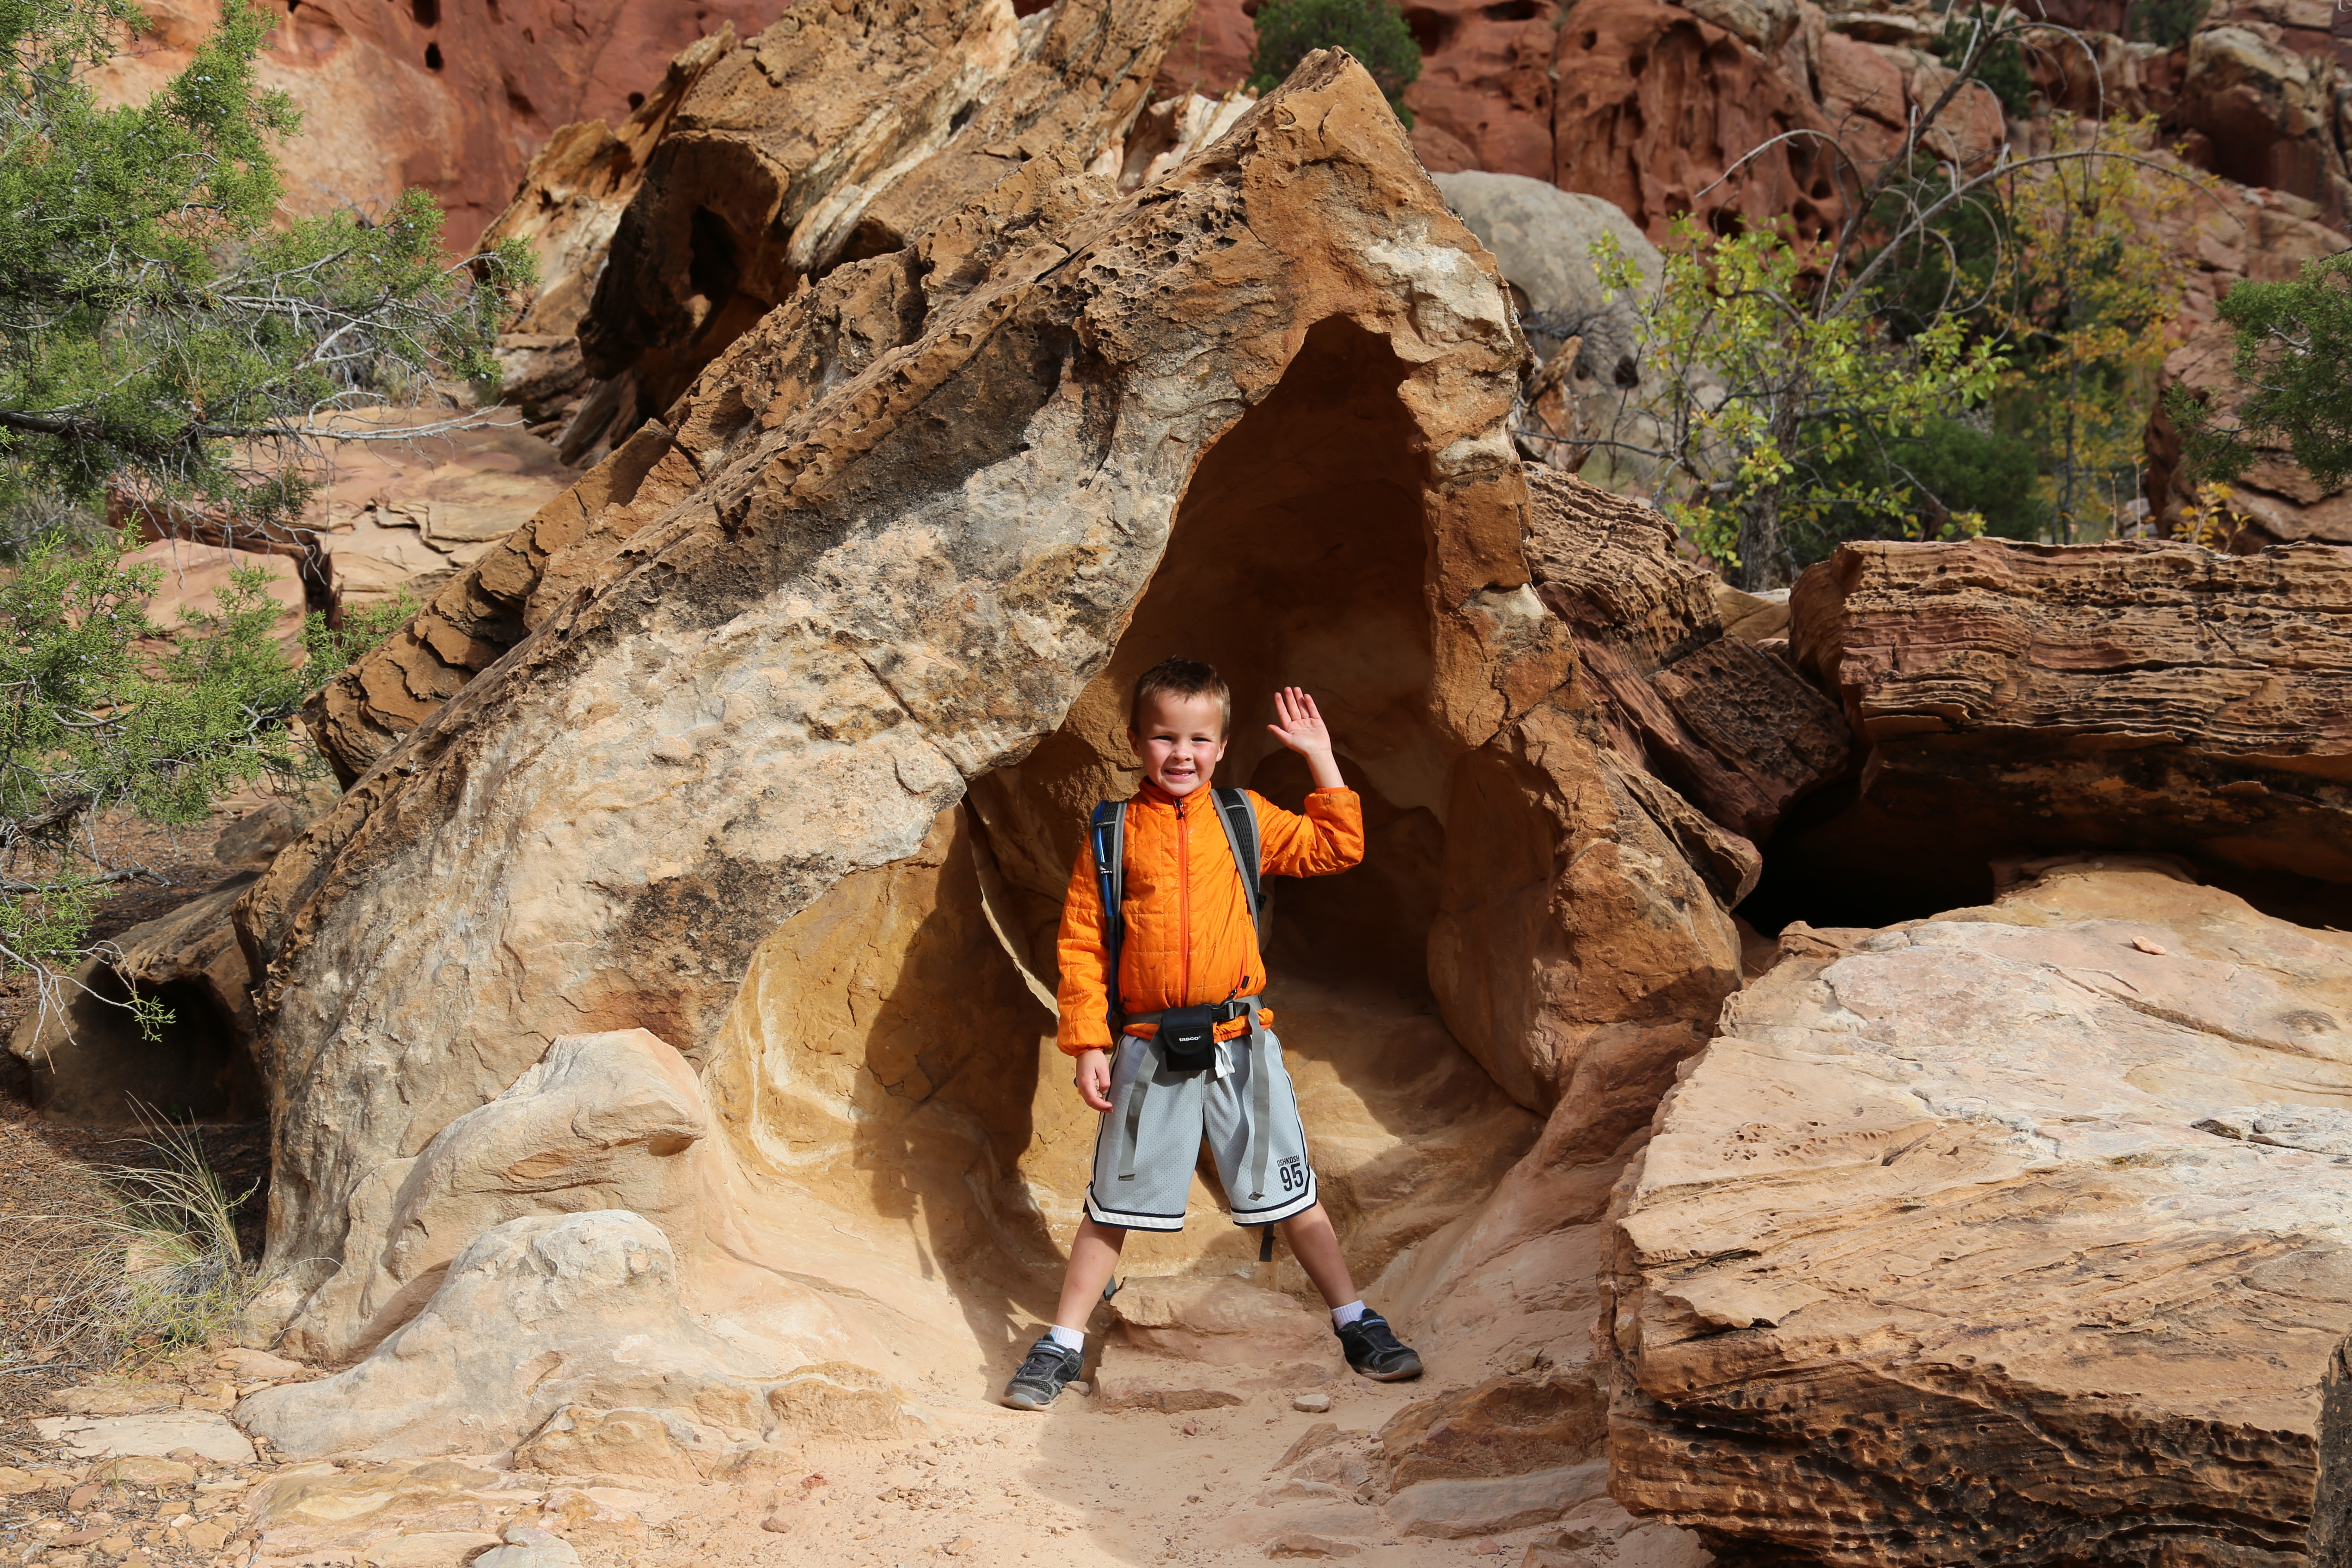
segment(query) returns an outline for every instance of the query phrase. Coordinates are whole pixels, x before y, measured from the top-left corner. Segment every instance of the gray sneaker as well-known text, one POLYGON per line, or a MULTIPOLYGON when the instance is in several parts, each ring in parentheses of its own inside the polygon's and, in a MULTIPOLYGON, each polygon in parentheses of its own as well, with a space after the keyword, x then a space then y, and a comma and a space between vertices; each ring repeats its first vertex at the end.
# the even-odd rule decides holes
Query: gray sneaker
POLYGON ((1078 1377, 1082 1363, 1082 1352, 1061 1346, 1047 1335, 1037 1341, 999 1399, 1001 1405, 1013 1409, 1041 1410, 1047 1406, 1066 1385, 1078 1377))

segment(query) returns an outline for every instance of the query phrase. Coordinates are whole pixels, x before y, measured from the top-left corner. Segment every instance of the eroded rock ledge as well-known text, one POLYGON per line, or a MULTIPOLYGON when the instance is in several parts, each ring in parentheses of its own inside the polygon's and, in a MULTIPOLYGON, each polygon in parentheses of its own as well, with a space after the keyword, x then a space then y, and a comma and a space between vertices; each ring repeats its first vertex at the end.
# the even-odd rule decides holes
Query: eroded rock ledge
POLYGON ((2088 860, 2052 868, 1999 902, 1878 932, 1791 931, 1778 967, 1727 1006, 1723 1031, 1661 1107, 1654 1138, 1622 1192, 1602 1340, 1620 1367, 1611 1426, 1614 1495, 1763 1562, 2327 1564, 2342 1561, 2347 1436, 2341 1356, 2352 1325, 2352 935, 2300 930, 2158 864, 2088 860))

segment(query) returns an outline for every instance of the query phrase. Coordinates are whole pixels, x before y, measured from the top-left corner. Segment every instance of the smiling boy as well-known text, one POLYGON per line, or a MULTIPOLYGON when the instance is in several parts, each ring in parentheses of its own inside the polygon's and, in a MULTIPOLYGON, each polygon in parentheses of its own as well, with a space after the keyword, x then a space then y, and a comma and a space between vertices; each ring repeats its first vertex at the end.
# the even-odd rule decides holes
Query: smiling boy
POLYGON ((1314 783, 1303 816, 1279 809, 1251 791, 1213 791, 1211 777, 1227 750, 1230 690, 1210 665, 1171 658, 1144 673, 1132 694, 1129 735, 1147 780, 1132 800, 1099 808, 1069 886, 1060 933, 1059 1048, 1076 1059, 1075 1087, 1102 1117, 1084 1217, 1074 1243, 1054 1324, 1036 1342, 1000 1399, 1013 1409, 1043 1409, 1080 1371, 1086 1322, 1113 1271, 1129 1229, 1180 1230, 1198 1152, 1206 1136, 1237 1226, 1281 1225, 1293 1253, 1327 1301, 1349 1365, 1365 1376, 1390 1382, 1420 1376, 1421 1362, 1358 1297, 1331 1222, 1319 1203, 1294 1090, 1261 996, 1266 976, 1252 897, 1259 875, 1329 875, 1360 863, 1364 845, 1360 800, 1345 784, 1315 701, 1295 686, 1277 693, 1272 735, 1307 761, 1314 783))

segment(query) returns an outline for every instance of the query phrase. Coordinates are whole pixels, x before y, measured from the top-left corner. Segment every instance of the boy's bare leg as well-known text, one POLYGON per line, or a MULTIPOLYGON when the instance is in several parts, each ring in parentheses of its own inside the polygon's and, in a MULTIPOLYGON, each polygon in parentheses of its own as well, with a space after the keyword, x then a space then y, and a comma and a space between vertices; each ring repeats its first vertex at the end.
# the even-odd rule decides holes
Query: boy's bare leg
POLYGON ((1056 1326, 1083 1331, 1112 1274, 1121 1252, 1127 1229, 1099 1225, 1089 1215, 1084 1215, 1074 1243, 1055 1321, 1056 1326))
POLYGON ((1349 1305, 1359 1299, 1332 1224, 1319 1202, 1281 1224, 1291 1251, 1331 1308, 1349 1305))

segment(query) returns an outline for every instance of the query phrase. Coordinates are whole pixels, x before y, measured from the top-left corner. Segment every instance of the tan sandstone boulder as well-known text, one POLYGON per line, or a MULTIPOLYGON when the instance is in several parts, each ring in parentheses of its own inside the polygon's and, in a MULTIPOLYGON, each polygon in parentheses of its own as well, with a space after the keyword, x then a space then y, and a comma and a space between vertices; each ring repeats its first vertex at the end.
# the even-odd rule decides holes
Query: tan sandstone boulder
POLYGON ((1973 1560, 2019 1564, 2145 1562, 2159 1540, 2166 1562, 2328 1562, 2342 1475, 2337 1387, 2352 1312, 2352 1231, 2347 1231, 2352 937, 2292 927, 2163 868, 2090 861, 2053 868, 1994 904, 1877 931, 1790 932, 1780 964, 1726 1009, 1723 1030, 1660 1109, 1655 1134, 1622 1197, 1603 1341, 1619 1363, 1610 1432, 1614 1494, 1630 1507, 1699 1530, 1722 1547, 1839 1564, 1973 1560))
MULTIPOLYGON (((1090 1138, 1050 1049, 1027 900, 1057 900, 1086 801, 1121 778, 1117 693, 1181 638, 1255 692, 1289 678, 1322 691, 1384 826, 1382 879, 1286 901, 1283 927, 1338 967, 1297 971, 1281 1027, 1307 1089, 1345 1110, 1326 1153, 1335 1215, 1371 1267, 1479 1201, 1536 1131, 1440 1026, 1411 967, 1435 916, 1449 773, 1568 675, 1566 629, 1533 598, 1519 542, 1526 492, 1504 438, 1520 350, 1486 257, 1430 188, 1368 77, 1326 56, 1148 191, 1118 201, 1063 160, 1041 158, 938 232, 940 268, 909 285, 902 256, 845 266, 722 357, 661 427, 649 427, 564 503, 589 553, 552 600, 522 587, 507 603, 536 619, 530 640, 428 716, 277 861, 239 912, 274 1019, 279 1103, 272 1310, 293 1319, 296 1342, 352 1354, 436 1259, 403 1252, 403 1226, 476 1224, 527 1188, 499 1161, 544 1151, 521 1112, 429 1193, 395 1171, 504 1094, 563 1036, 644 1028, 696 1066, 708 1116, 725 1199, 661 1221, 688 1310, 744 1325, 743 1352, 773 1374, 817 1360, 969 1359, 1059 1267, 1052 1234, 1073 1216, 1090 1138), (925 302, 913 342, 835 358, 857 290, 915 288, 925 302), (635 466, 635 520, 614 521, 614 468, 635 466), (1243 597, 1298 606, 1282 619, 1216 614, 1243 597), (1370 906, 1377 949, 1328 942, 1370 906), (398 1084, 378 1067, 397 1040, 398 1084)), ((1276 794, 1301 785, 1255 723, 1239 733, 1227 772, 1276 794)), ((286 1431, 341 1432, 344 1406, 317 1383, 276 1396, 286 1431)), ((507 1297, 470 1279, 461 1252, 434 1299, 498 1322, 507 1297)), ((1164 1243, 1162 1272, 1248 1245, 1211 1224, 1164 1243)), ((444 1307, 428 1304, 349 1375, 389 1367, 444 1307)), ((500 1441, 523 1441, 556 1407, 540 1394, 498 1417, 500 1441)), ((640 1395, 581 1392, 560 1401, 598 1410, 670 1408, 640 1395)))
POLYGON ((236 1420, 291 1458, 352 1453, 373 1458, 485 1452, 522 1445, 524 1462, 547 1470, 587 1469, 633 1455, 640 1472, 672 1479, 708 1472, 733 1444, 826 1435, 887 1436, 906 1419, 889 1388, 863 1369, 777 1365, 775 1340, 748 1336, 730 1320, 705 1321, 683 1305, 675 1255, 660 1229, 625 1210, 515 1218, 479 1234, 452 1262, 432 1300, 369 1358, 335 1376, 260 1391, 238 1405, 236 1420))

